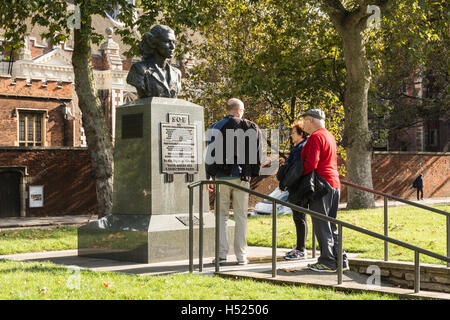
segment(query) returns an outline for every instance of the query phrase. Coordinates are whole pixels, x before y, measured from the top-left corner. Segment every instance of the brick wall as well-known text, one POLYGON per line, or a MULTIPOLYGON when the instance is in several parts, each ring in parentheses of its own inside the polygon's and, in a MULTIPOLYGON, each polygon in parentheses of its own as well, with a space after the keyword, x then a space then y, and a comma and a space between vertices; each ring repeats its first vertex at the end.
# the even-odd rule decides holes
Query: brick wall
MULTIPOLYGON (((405 152, 375 152, 372 161, 372 167, 373 189, 405 199, 416 200, 416 189, 412 188, 413 181, 419 174, 423 174, 424 186, 424 198, 429 198, 450 197, 450 153, 405 152)), ((341 189, 342 201, 346 202, 346 186, 341 189)), ((345 176, 340 178, 345 180, 345 176)))
POLYGON ((15 84, 11 84, 11 77, 7 76, 0 76, 0 93, 3 95, 18 96, 37 97, 41 97, 61 99, 72 99, 72 83, 68 82, 62 82, 58 88, 58 81, 47 81, 47 86, 45 87, 42 86, 42 80, 32 79, 31 85, 27 84, 27 80, 22 78, 15 78, 15 84))
POLYGON ((36 40, 32 39, 29 42, 29 47, 32 58, 34 58, 47 52, 51 50, 52 50, 52 46, 49 42, 46 47, 44 47, 40 44, 37 45, 36 40))
POLYGON ((50 216, 73 215, 81 215, 96 214, 96 196, 95 185, 91 173, 91 168, 87 149, 83 148, 32 148, 18 147, 14 148, 8 147, 0 147, 0 167, 17 166, 26 166, 28 175, 25 178, 25 198, 28 193, 30 185, 44 185, 44 208, 29 208, 29 198, 26 199, 26 216, 50 216))
POLYGON ((27 85, 27 79, 15 79, 15 84, 11 84, 12 78, 5 76, 0 76, 0 146, 18 146, 18 119, 16 109, 27 109, 46 110, 44 118, 46 131, 45 140, 46 146, 50 146, 79 145, 79 120, 82 114, 75 112, 75 120, 66 120, 63 112, 62 101, 71 106, 71 99, 73 98, 72 83, 62 83, 59 89, 57 81, 48 81, 46 87, 42 85, 42 80, 33 80, 27 85))
MULTIPOLYGON (((95 214, 96 208, 96 201, 95 184, 91 175, 91 168, 87 148, 45 148, 0 147, 0 167, 15 166, 26 166, 28 174, 25 178, 27 193, 29 185, 44 185, 44 208, 28 208, 28 198, 26 204, 26 216, 46 216, 95 214)), ((379 152, 374 155, 372 166, 373 170, 374 189, 404 198, 415 199, 415 189, 411 188, 412 182, 418 173, 422 173, 424 177, 425 188, 424 189, 425 197, 450 197, 450 181, 449 177, 450 167, 450 153, 441 154, 419 153, 389 153, 379 152)), ((256 178, 252 183, 252 188, 256 191, 267 194, 279 185, 275 175, 256 178)), ((260 199, 250 196, 250 207, 254 206, 260 199)), ((343 195, 341 201, 346 201, 346 191, 344 186, 342 191, 343 195)))
MULTIPOLYGON (((412 189, 412 184, 416 177, 421 173, 423 174, 424 184, 424 197, 429 198, 450 197, 450 153, 404 152, 374 152, 372 163, 373 189, 399 197, 412 200, 416 200, 416 189, 412 189)), ((252 189, 263 194, 268 194, 279 185, 276 175, 262 176, 252 180, 252 189)), ((341 187, 341 202, 347 202, 347 191, 345 186, 341 187)), ((252 208, 260 199, 254 196, 250 196, 249 204, 252 208)), ((340 178, 345 181, 345 176, 340 178)))

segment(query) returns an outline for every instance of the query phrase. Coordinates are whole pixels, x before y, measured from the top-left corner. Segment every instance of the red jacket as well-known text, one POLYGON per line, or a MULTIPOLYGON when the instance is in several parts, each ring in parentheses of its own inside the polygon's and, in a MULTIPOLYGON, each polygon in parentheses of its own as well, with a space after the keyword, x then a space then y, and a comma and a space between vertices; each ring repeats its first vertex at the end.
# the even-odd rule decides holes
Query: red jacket
POLYGON ((334 188, 340 188, 340 184, 339 175, 337 167, 337 145, 334 137, 326 128, 320 128, 311 134, 302 150, 301 159, 304 160, 304 168, 303 175, 306 175, 314 170, 330 184, 334 188))

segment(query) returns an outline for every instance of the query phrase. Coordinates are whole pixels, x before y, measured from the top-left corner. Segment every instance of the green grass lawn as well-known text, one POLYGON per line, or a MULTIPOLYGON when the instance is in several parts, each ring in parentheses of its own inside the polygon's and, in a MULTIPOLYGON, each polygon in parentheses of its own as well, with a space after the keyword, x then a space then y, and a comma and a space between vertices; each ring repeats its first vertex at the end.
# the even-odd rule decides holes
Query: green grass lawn
MULTIPOLYGON (((389 236, 446 256, 446 223, 445 216, 409 206, 389 208, 389 236)), ((73 249, 77 248, 77 227, 66 226, 53 228, 14 230, 0 230, 0 255, 19 253, 73 249)), ((344 249, 348 252, 360 253, 360 257, 379 259, 384 259, 383 241, 370 237, 352 230, 344 229, 344 249)), ((383 208, 361 210, 339 211, 338 218, 350 223, 378 233, 383 233, 383 208)), ((272 234, 271 228, 272 216, 260 216, 248 218, 248 244, 255 246, 265 246, 270 247, 272 234)), ((295 244, 296 238, 294 222, 291 215, 278 217, 277 223, 278 227, 278 247, 285 248, 292 248, 295 244)), ((413 261, 414 255, 413 251, 401 248, 395 245, 389 245, 390 260, 413 261)), ((421 262, 443 264, 440 260, 421 255, 421 262)), ((311 221, 308 216, 308 234, 307 248, 311 250, 311 221)), ((435 207, 445 211, 449 211, 450 205, 441 205, 435 207)))
POLYGON ((215 276, 206 276, 186 274, 181 274, 166 276, 140 276, 127 274, 81 270, 78 276, 75 272, 49 262, 24 262, 0 260, 0 300, 17 299, 57 299, 68 300, 72 299, 89 300, 117 299, 124 300, 130 299, 135 300, 143 299, 160 300, 255 300, 397 300, 397 297, 372 293, 346 293, 335 291, 331 289, 320 289, 297 286, 276 285, 248 280, 238 280, 226 279, 215 276))
MULTIPOLYGON (((446 216, 410 206, 389 208, 389 236, 394 238, 428 250, 446 256, 446 216)), ((343 244, 345 251, 360 253, 359 257, 378 259, 384 259, 384 242, 349 229, 343 228, 344 237, 343 244)), ((382 234, 384 230, 383 219, 383 208, 363 210, 343 210, 338 212, 338 219, 342 220, 357 226, 382 234)), ((272 216, 261 216, 248 218, 248 244, 258 246, 271 246, 272 236, 272 216)), ((296 244, 295 226, 291 215, 278 216, 277 223, 277 247, 290 248, 296 244)), ((390 243, 389 248, 389 260, 413 261, 415 252, 390 243)), ((444 262, 421 254, 421 262, 437 264, 444 264, 444 262)), ((308 215, 308 234, 307 248, 312 249, 311 231, 312 227, 311 220, 308 215)), ((440 205, 434 207, 449 212, 450 205, 440 205)))
POLYGON ((5 255, 18 253, 35 252, 77 249, 77 228, 75 227, 63 226, 65 227, 53 227, 34 229, 0 230, 0 255, 5 255))
MULTIPOLYGON (((349 294, 328 289, 322 289, 277 285, 247 280, 234 280, 211 276, 181 274, 166 276, 139 276, 119 273, 95 272, 84 270, 80 272, 80 289, 68 287, 68 280, 75 275, 66 268, 47 262, 21 262, 0 260, 0 299, 155 299, 197 300, 208 299, 256 300, 267 299, 286 300, 298 299, 302 300, 363 299, 398 299, 391 296, 368 293, 355 293, 349 294)), ((442 254, 446 253, 445 240, 445 217, 410 207, 390 208, 390 236, 442 254)), ((75 249, 77 245, 77 227, 62 227, 16 230, 0 230, 0 255, 29 252, 75 249)), ((358 252, 364 257, 381 259, 383 255, 383 242, 349 230, 344 229, 344 249, 350 252, 358 252)), ((381 233, 383 229, 383 208, 370 210, 340 211, 339 218, 350 223, 381 233)), ((248 222, 248 245, 271 246, 271 215, 262 217, 249 217, 248 222)), ((291 216, 279 216, 278 221, 278 247, 291 248, 295 243, 295 227, 291 216)), ((391 260, 411 260, 414 255, 408 250, 390 246, 391 260)), ((421 262, 438 263, 433 259, 422 256, 421 262)), ((447 212, 450 206, 437 206, 447 212)), ((311 249, 311 239, 309 235, 307 246, 311 249)))

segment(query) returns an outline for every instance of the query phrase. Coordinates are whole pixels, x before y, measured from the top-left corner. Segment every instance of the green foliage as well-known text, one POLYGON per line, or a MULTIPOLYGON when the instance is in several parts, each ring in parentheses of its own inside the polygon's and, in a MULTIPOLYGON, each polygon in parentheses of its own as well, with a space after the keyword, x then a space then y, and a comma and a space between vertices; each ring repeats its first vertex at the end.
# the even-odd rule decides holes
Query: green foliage
MULTIPOLYGON (((288 143, 289 126, 305 110, 311 108, 321 108, 328 114, 327 127, 334 134, 339 144, 342 138, 343 118, 344 64, 338 36, 327 19, 316 7, 307 2, 274 0, 260 1, 216 1, 207 2, 213 20, 205 22, 198 30, 203 39, 193 44, 191 53, 196 63, 188 72, 184 87, 188 98, 205 107, 206 125, 221 119, 225 112, 225 101, 234 96, 243 100, 246 106, 245 117, 254 121, 263 129, 281 129, 281 150, 285 150, 288 143)), ((342 146, 338 149, 341 157, 345 158, 345 151, 342 146)))
MULTIPOLYGON (((45 28, 40 38, 45 39, 52 43, 58 43, 62 41, 66 41, 72 34, 71 24, 74 11, 69 9, 68 1, 56 0, 6 0, 1 4, 9 10, 0 10, 0 29, 2 32, 1 36, 6 40, 0 46, 0 51, 13 47, 16 51, 24 46, 23 40, 33 27, 39 26, 45 28)), ((129 27, 133 27, 133 6, 126 0, 105 0, 101 1, 85 0, 76 0, 75 4, 80 6, 81 10, 88 12, 88 16, 97 15, 106 17, 105 9, 111 11, 115 5, 121 5, 121 10, 120 19, 129 27)), ((97 34, 91 27, 90 38, 92 42, 98 43, 103 39, 103 35, 97 34)), ((87 21, 81 21, 82 24, 87 21)))
POLYGON ((449 40, 448 31, 449 11, 448 2, 427 0, 422 1, 412 0, 403 0, 396 6, 386 10, 382 18, 382 29, 377 33, 378 39, 373 39, 378 45, 368 53, 373 64, 372 70, 376 76, 373 84, 369 93, 369 108, 374 130, 381 130, 382 136, 387 137, 387 133, 395 134, 396 130, 414 125, 421 121, 429 119, 447 118, 450 116, 449 101, 448 71, 450 67, 448 55, 449 40), (430 88, 423 96, 417 97, 419 85, 430 88))
POLYGON ((340 123, 343 114, 341 97, 343 93, 344 80, 342 52, 339 47, 339 38, 327 19, 318 9, 307 2, 270 0, 262 1, 214 1, 210 2, 210 8, 215 8, 215 24, 206 24, 201 31, 204 41, 196 45, 192 53, 199 62, 189 72, 189 78, 187 82, 187 92, 190 98, 207 107, 207 122, 217 121, 224 114, 224 102, 232 96, 241 97, 247 105, 246 116, 265 128, 286 128, 299 116, 300 112, 313 107, 323 109, 331 115, 329 124, 331 128, 341 128, 340 123))

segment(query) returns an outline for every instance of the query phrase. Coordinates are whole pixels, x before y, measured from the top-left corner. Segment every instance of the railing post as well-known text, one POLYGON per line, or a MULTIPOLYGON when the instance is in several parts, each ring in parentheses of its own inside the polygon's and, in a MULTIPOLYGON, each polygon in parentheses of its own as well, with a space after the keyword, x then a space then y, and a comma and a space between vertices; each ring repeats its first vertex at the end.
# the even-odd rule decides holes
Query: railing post
POLYGON ((192 273, 193 271, 193 188, 190 188, 189 191, 189 272, 192 273))
MULTIPOLYGON (((450 257, 450 216, 447 216, 447 257, 450 257)), ((450 268, 450 262, 447 262, 447 267, 450 268)))
POLYGON ((272 276, 274 279, 277 275, 277 257, 276 253, 277 249, 277 207, 275 202, 273 202, 272 205, 272 217, 273 215, 272 224, 272 276))
POLYGON ((418 251, 415 251, 415 261, 414 259, 415 267, 415 273, 414 288, 414 292, 417 293, 420 291, 420 256, 418 251))
POLYGON ((312 226, 312 258, 315 258, 316 256, 316 239, 314 230, 314 226, 312 226))
POLYGON ((220 197, 219 184, 215 185, 216 206, 216 215, 215 226, 216 230, 215 249, 215 270, 216 274, 220 270, 219 263, 219 251, 220 231, 220 197))
POLYGON ((338 227, 338 254, 337 261, 338 281, 338 285, 341 285, 343 280, 343 229, 341 224, 339 224, 338 227))
POLYGON ((199 188, 199 272, 203 272, 203 184, 201 184, 199 188))
MULTIPOLYGON (((387 236, 388 236, 388 200, 386 196, 384 198, 384 235, 387 236)), ((388 261, 388 247, 389 243, 386 241, 384 241, 384 260, 387 261, 388 261)))

